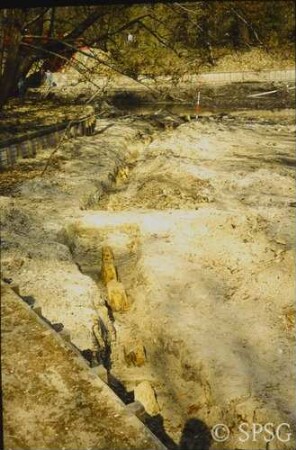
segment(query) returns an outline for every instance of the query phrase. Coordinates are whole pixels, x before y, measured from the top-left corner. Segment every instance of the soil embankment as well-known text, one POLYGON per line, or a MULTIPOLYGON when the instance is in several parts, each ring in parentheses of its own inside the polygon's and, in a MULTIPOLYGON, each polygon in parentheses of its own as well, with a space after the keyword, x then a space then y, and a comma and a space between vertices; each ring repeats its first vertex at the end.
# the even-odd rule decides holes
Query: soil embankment
POLYGON ((1 344, 2 370, 4 375, 2 379, 2 395, 4 400, 3 431, 4 448, 59 449, 113 448, 120 449, 152 449, 165 450, 165 448, 129 410, 96 374, 95 370, 90 370, 83 358, 41 319, 6 284, 1 282, 1 325, 2 337, 1 344))

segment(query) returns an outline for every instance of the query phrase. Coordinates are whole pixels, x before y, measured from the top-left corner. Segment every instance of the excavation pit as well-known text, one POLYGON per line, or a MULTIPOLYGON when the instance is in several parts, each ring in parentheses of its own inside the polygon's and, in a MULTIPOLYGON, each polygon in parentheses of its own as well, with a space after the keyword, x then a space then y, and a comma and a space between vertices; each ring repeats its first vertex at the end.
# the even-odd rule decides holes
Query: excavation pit
MULTIPOLYGON (((278 123, 233 122, 230 129, 229 123, 189 123, 159 136, 139 150, 138 160, 126 181, 127 209, 102 209, 94 200, 95 210, 81 209, 82 196, 88 204, 92 193, 98 192, 101 180, 112 172, 115 181, 118 160, 123 167, 127 164, 128 152, 124 146, 118 146, 114 152, 105 149, 107 139, 98 146, 97 136, 89 139, 81 151, 75 144, 62 173, 55 173, 54 187, 50 179, 26 183, 15 197, 1 199, 3 210, 3 276, 18 285, 21 296, 33 296, 50 323, 62 323, 71 333, 71 341, 81 350, 89 350, 89 360, 97 352, 103 376, 109 371, 119 392, 130 395, 143 382, 149 382, 156 395, 161 417, 154 419, 177 445, 183 440, 184 430, 203 425, 208 432, 215 423, 233 423, 235 429, 242 417, 249 423, 253 420, 294 423, 293 380, 291 368, 293 337, 294 263, 294 177, 291 164, 293 157, 291 134, 295 126, 280 118, 278 123), (138 181, 144 176, 156 180, 154 170, 164 171, 162 183, 166 182, 166 172, 171 162, 180 186, 189 173, 212 196, 209 202, 181 199, 178 205, 163 209, 157 208, 157 197, 150 209, 145 202, 138 208, 138 181), (112 312, 107 307, 107 290, 102 278, 102 249, 111 246, 118 281, 124 285, 130 304, 126 312, 112 312), (139 342, 145 350, 145 364, 134 364, 138 356, 130 343, 139 342), (97 336, 95 341, 93 330, 95 325, 97 336)), ((239 435, 235 431, 227 444, 229 449, 237 447, 239 435)), ((109 206, 118 198, 119 191, 111 194, 109 206)))

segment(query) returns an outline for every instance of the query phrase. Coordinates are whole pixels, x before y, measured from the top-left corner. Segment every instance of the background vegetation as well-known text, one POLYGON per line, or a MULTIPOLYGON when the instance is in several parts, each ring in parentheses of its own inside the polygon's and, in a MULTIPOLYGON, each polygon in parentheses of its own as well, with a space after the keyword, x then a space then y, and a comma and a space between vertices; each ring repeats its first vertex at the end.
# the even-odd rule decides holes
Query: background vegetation
MULTIPOLYGON (((82 49, 86 46, 102 50, 108 55, 107 59, 95 56, 99 66, 106 65, 135 79, 141 75, 152 77, 169 74, 173 80, 185 73, 197 73, 201 67, 214 68, 220 58, 232 52, 246 52, 254 47, 262 49, 266 54, 280 49, 282 53, 294 48, 295 30, 295 9, 294 2, 289 0, 247 1, 199 1, 187 3, 169 2, 129 6, 93 6, 0 10, 0 108, 4 105, 8 98, 16 91, 17 83, 21 76, 25 77, 33 68, 40 69, 41 65, 56 71, 70 59, 77 48, 82 49)), ((75 68, 85 73, 81 64, 75 68)))

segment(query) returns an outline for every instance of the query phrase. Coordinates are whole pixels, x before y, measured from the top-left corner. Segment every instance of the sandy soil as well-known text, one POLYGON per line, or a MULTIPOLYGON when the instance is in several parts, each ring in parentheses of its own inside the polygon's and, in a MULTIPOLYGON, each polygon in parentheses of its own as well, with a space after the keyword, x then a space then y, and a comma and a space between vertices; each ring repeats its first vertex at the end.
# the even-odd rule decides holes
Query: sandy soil
MULTIPOLYGON (((294 375, 294 263, 295 182, 294 177, 294 133, 293 114, 258 112, 253 118, 229 116, 224 119, 207 118, 181 125, 175 130, 160 133, 145 121, 117 120, 101 135, 81 138, 66 144, 57 156, 59 166, 49 171, 43 179, 39 177, 16 184, 8 196, 1 197, 2 215, 2 276, 19 283, 22 296, 33 297, 42 307, 43 313, 52 323, 61 322, 71 331, 72 341, 80 350, 93 349, 92 324, 101 316, 112 336, 110 364, 112 373, 130 392, 141 380, 149 380, 156 391, 166 432, 174 442, 179 443, 184 425, 190 419, 200 420, 209 429, 217 423, 225 423, 231 431, 230 438, 222 443, 212 442, 212 448, 228 449, 293 449, 295 443, 275 440, 267 448, 263 433, 254 441, 241 442, 238 427, 241 422, 273 423, 277 426, 284 422, 295 428, 294 375), (101 247, 107 244, 112 246, 120 279, 124 284, 132 305, 127 313, 109 316, 104 301, 106 293, 101 280, 101 247), (123 350, 136 340, 143 342, 148 359, 143 367, 127 367, 123 350), (254 119, 259 114, 261 121, 254 119)), ((187 448, 201 448, 198 439, 194 434, 187 448)), ((39 155, 38 163, 42 166, 49 152, 39 155)), ((98 127, 104 127, 109 121, 101 121, 98 127)))
POLYGON ((4 408, 2 412, 4 436, 4 444, 2 448, 18 450, 25 449, 62 449, 67 450, 104 449, 111 448, 119 450, 144 449, 149 450, 153 448, 160 450, 166 450, 135 417, 109 388, 89 368, 85 361, 55 333, 10 289, 3 282, 1 304, 1 357, 2 381, 1 385, 4 408))

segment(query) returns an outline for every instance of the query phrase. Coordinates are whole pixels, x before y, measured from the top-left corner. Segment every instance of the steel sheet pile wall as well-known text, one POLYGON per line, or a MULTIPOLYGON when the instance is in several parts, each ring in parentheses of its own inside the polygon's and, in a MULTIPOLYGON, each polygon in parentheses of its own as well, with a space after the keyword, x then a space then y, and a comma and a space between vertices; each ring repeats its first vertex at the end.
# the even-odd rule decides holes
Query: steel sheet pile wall
POLYGON ((11 167, 21 158, 34 158, 39 151, 46 147, 53 147, 59 143, 65 132, 68 138, 79 136, 91 135, 94 133, 96 125, 96 117, 94 111, 92 114, 82 118, 51 126, 24 136, 13 138, 0 142, 0 170, 11 167))

